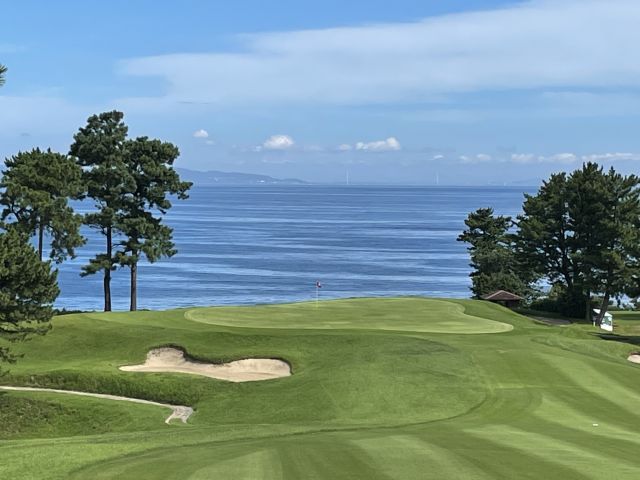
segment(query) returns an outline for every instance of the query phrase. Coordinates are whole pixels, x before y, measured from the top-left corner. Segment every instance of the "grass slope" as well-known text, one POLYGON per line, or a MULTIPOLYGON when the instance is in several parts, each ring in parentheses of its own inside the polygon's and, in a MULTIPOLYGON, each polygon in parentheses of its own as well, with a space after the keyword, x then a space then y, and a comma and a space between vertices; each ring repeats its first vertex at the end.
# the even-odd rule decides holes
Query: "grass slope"
POLYGON ((188 425, 163 425, 165 410, 147 406, 50 394, 0 393, 0 474, 1 478, 244 479, 265 478, 398 479, 417 478, 495 479, 500 478, 635 479, 640 468, 637 405, 640 398, 640 367, 625 360, 640 332, 636 316, 615 316, 619 335, 606 342, 591 326, 546 327, 484 301, 405 299, 360 299, 272 306, 214 308, 152 312, 72 315, 56 318, 52 332, 17 347, 26 355, 0 382, 93 391, 195 406, 196 412, 188 425), (149 349, 164 345, 180 345, 195 357, 209 361, 224 361, 253 356, 280 357, 290 362, 295 375, 284 379, 237 384, 186 375, 120 372, 117 366, 142 362, 149 349))

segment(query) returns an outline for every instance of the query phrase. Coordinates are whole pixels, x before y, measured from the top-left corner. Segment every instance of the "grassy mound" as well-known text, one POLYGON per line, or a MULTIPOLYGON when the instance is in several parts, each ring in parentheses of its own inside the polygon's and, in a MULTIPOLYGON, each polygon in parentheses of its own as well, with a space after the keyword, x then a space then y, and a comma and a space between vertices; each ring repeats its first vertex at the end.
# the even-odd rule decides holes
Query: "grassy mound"
POLYGON ((401 479, 596 478, 635 479, 640 468, 637 405, 640 400, 640 366, 627 362, 640 322, 632 316, 616 318, 619 335, 605 339, 590 325, 545 326, 486 302, 410 299, 362 299, 293 305, 197 309, 151 312, 70 315, 56 318, 51 333, 18 346, 26 355, 0 383, 85 390, 194 406, 196 412, 187 425, 164 425, 165 410, 152 407, 50 394, 0 394, 0 439, 0 474, 3 478, 150 479, 261 478, 401 479), (119 365, 141 363, 150 349, 169 345, 180 346, 202 361, 219 362, 254 356, 282 358, 291 363, 293 376, 261 382, 233 383, 179 374, 119 372, 119 365))

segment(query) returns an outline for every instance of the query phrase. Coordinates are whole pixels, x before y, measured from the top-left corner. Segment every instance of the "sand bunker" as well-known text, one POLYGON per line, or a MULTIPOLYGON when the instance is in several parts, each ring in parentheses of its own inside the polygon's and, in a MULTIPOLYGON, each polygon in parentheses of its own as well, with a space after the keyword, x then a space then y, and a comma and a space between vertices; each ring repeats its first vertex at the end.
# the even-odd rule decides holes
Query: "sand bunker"
POLYGON ((635 353, 628 356, 627 360, 634 363, 640 364, 640 353, 635 353))
POLYGON ((244 359, 222 364, 212 364, 195 361, 188 358, 183 351, 175 348, 164 347, 151 350, 148 354, 145 363, 140 365, 122 366, 119 370, 138 372, 167 372, 193 374, 233 382, 242 382, 266 380, 283 377, 290 376, 291 372, 289 364, 281 360, 264 358, 244 359))

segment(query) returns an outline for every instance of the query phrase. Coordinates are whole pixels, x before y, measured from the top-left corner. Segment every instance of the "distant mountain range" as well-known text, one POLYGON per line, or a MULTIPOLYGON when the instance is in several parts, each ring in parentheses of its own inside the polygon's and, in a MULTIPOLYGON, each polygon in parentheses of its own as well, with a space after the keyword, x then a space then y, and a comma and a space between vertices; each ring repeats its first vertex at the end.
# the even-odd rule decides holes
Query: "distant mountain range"
POLYGON ((309 183, 302 180, 292 178, 280 179, 265 175, 251 174, 235 172, 209 171, 199 171, 182 168, 176 168, 182 180, 190 181, 199 186, 224 185, 301 185, 309 183))

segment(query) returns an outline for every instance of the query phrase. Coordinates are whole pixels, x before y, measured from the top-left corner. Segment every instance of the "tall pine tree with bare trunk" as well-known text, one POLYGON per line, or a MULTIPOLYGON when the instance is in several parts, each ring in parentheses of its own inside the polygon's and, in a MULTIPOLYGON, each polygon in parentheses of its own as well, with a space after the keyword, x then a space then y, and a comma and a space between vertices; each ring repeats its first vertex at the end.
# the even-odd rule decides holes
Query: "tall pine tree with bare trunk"
POLYGON ((135 182, 125 162, 125 145, 128 129, 123 120, 123 112, 111 111, 92 116, 88 119, 87 124, 74 135, 74 142, 70 148, 70 154, 76 158, 78 164, 82 167, 87 196, 94 201, 97 211, 85 215, 85 223, 103 234, 105 238, 105 251, 96 255, 83 269, 82 276, 103 272, 104 311, 111 311, 111 273, 117 268, 119 259, 114 250, 114 243, 118 234, 118 219, 122 212, 124 195, 135 189, 135 182))
POLYGON ((162 217, 172 206, 170 195, 180 199, 186 199, 191 183, 182 181, 172 165, 179 155, 178 148, 170 143, 144 137, 140 137, 133 140, 128 140, 125 145, 125 163, 134 180, 131 191, 126 194, 120 218, 117 226, 123 237, 118 255, 120 265, 130 268, 130 311, 137 311, 137 296, 138 262, 144 256, 151 264, 163 257, 170 257, 177 253, 172 238, 172 229, 162 223, 162 217))

